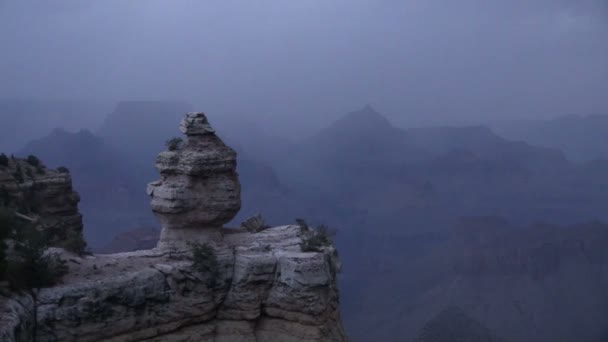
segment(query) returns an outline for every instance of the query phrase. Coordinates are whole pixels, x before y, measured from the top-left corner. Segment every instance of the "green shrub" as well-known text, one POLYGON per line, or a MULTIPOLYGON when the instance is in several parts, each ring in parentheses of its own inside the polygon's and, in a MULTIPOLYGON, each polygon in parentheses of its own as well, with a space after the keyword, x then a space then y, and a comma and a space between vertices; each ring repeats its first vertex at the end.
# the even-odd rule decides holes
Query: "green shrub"
POLYGON ((169 151, 175 151, 182 147, 183 142, 182 138, 176 137, 174 137, 166 142, 166 145, 169 151))
POLYGON ((28 164, 29 164, 34 167, 37 167, 41 165, 40 161, 37 157, 33 155, 29 155, 26 160, 28 164))
POLYGON ((271 228, 269 224, 268 226, 260 212, 259 214, 258 214, 247 219, 243 222, 241 223, 241 227, 245 228, 248 232, 255 233, 271 228))
POLYGON ((207 287, 214 287, 219 276, 219 263, 216 256, 214 249, 210 245, 206 243, 201 243, 195 242, 190 244, 193 260, 192 266, 196 271, 209 274, 209 277, 207 283, 207 287))
POLYGON ((53 286, 68 272, 67 264, 56 255, 45 254, 48 238, 34 226, 30 224, 25 224, 16 217, 15 213, 5 208, 0 208, 0 279, 7 279, 13 289, 22 290, 53 286), (13 242, 13 248, 9 257, 7 253, 7 245, 3 241, 10 238, 13 242))
POLYGON ((69 174, 70 172, 68 168, 63 166, 60 166, 57 170, 58 172, 63 173, 67 173, 69 174))
POLYGON ((6 264, 6 277, 13 289, 22 290, 34 289, 55 286, 62 277, 68 273, 67 263, 56 254, 48 255, 44 255, 41 250, 26 249, 21 251, 17 257, 9 259, 6 264))
POLYGON ((310 229, 304 233, 300 247, 302 252, 321 252, 323 248, 332 244, 332 238, 336 233, 332 231, 325 225, 320 225, 314 229, 310 229))
POLYGON ((14 223, 15 218, 13 213, 3 208, 0 208, 0 280, 3 280, 5 277, 7 264, 6 263, 6 252, 7 246, 4 240, 9 237, 14 223))
POLYGON ((16 223, 16 218, 14 212, 0 206, 0 239, 4 239, 10 236, 13 229, 16 223))
POLYGON ((30 213, 34 212, 35 213, 39 211, 42 205, 42 201, 39 197, 38 193, 34 187, 33 187, 23 193, 23 201, 18 205, 19 209, 22 213, 30 213))
POLYGON ((6 276, 7 263, 6 260, 6 252, 7 246, 4 240, 0 240, 0 280, 4 280, 6 276))
POLYGON ((28 225, 24 225, 15 230, 15 243, 14 247, 15 255, 10 257, 6 263, 6 277, 13 289, 23 290, 36 288, 49 287, 54 285, 69 271, 65 261, 61 259, 58 255, 44 253, 47 246, 47 239, 42 232, 38 231, 34 226, 28 225))
POLYGON ((7 156, 3 153, 1 154, 0 155, 0 166, 2 166, 7 167, 9 164, 9 160, 7 156))
POLYGON ((24 178, 22 170, 20 165, 18 163, 15 170, 15 171, 13 174, 13 176, 18 183, 22 183, 24 182, 24 178))
POLYGON ((296 218, 296 223, 300 228, 302 232, 306 232, 310 230, 310 227, 305 220, 300 218, 296 218))
POLYGON ((82 235, 82 234, 75 232, 71 232, 65 238, 60 245, 64 249, 79 255, 80 256, 87 254, 90 254, 87 248, 87 244, 82 235))
POLYGON ((8 206, 11 201, 12 197, 10 193, 8 192, 7 188, 3 185, 1 186, 0 187, 0 206, 8 206))

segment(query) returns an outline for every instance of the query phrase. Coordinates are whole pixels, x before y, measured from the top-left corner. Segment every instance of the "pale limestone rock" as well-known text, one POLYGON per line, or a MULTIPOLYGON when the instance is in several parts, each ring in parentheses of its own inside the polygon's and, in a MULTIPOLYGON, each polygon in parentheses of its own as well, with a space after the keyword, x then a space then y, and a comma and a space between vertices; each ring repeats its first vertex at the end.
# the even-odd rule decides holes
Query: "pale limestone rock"
POLYGON ((33 340, 35 322, 34 299, 30 296, 24 296, 16 295, 11 297, 6 293, 2 293, 0 288, 0 341, 29 341, 33 340))
MULTIPOLYGON (((226 232, 224 240, 214 245, 220 265, 220 274, 214 287, 208 288, 206 279, 210 275, 194 272, 184 250, 173 253, 160 249, 112 255, 98 255, 78 259, 63 285, 41 290, 37 293, 37 341, 254 341, 258 342, 267 341, 347 341, 340 320, 336 275, 332 260, 335 256, 331 247, 321 253, 301 253, 298 245, 301 240, 301 229, 296 226, 284 226, 269 229, 257 234, 242 232, 226 232)), ((4 341, 17 341, 14 318, 11 325, 3 324, 0 329, 4 341)), ((33 304, 29 301, 21 308, 15 308, 17 301, 11 301, 12 311, 17 318, 20 312, 32 311, 33 304)), ((4 302, 1 311, 9 310, 4 302)))
POLYGON ((211 126, 208 121, 205 114, 201 112, 189 112, 180 124, 180 128, 181 132, 189 136, 197 135, 212 134, 216 132, 211 126))
POLYGON ((0 337, 7 342, 35 340, 40 342, 61 341, 129 341, 294 342, 347 341, 340 318, 337 279, 339 263, 334 246, 325 247, 321 252, 301 253, 302 229, 298 226, 285 226, 266 229, 258 232, 222 228, 240 209, 240 186, 236 169, 236 153, 218 138, 202 113, 189 113, 180 128, 188 135, 188 141, 180 150, 160 153, 157 163, 162 179, 149 184, 147 191, 152 198, 152 208, 164 227, 157 248, 138 252, 78 257, 66 252, 60 255, 69 262, 70 271, 61 285, 36 291, 35 296, 0 296, 0 337), (188 244, 196 241, 211 244, 218 261, 218 275, 210 282, 211 274, 200 273, 193 268, 188 244))
POLYGON ((52 245, 60 244, 68 236, 78 236, 82 234, 83 226, 82 217, 78 209, 78 204, 80 200, 78 193, 73 190, 71 177, 69 173, 48 169, 41 166, 37 168, 31 165, 24 160, 10 157, 8 166, 0 166, 0 205, 19 211, 29 217, 34 218, 39 229, 46 231, 52 245), (17 173, 21 174, 22 182, 18 181, 16 177, 17 173))
POLYGON ((188 113, 179 128, 187 135, 188 139, 184 146, 175 151, 166 151, 159 154, 156 165, 161 175, 161 180, 149 184, 147 192, 152 198, 151 204, 154 212, 161 222, 163 229, 160 242, 160 246, 168 246, 170 240, 183 240, 184 235, 193 235, 172 231, 176 230, 201 230, 217 229, 232 219, 238 212, 241 206, 240 193, 241 189, 236 170, 236 152, 222 142, 211 127, 203 113, 188 113))

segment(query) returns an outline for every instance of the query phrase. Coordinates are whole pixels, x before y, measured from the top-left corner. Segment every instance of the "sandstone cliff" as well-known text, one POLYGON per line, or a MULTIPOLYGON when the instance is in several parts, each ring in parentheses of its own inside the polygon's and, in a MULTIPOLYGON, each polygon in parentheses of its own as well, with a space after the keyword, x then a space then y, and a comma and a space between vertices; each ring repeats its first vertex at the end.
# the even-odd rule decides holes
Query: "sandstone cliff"
POLYGON ((152 208, 163 224, 161 240, 153 250, 107 255, 77 256, 58 249, 53 251, 61 254, 68 262, 70 271, 59 286, 35 290, 30 293, 16 294, 3 293, 0 297, 0 341, 96 341, 347 341, 340 318, 337 279, 340 264, 333 246, 324 246, 317 252, 302 252, 300 245, 307 236, 306 230, 297 225, 269 228, 256 233, 222 227, 240 209, 240 187, 236 170, 235 153, 218 138, 202 113, 189 113, 182 125, 182 131, 190 137, 185 144, 159 156, 157 166, 161 173, 161 180, 150 185, 148 191, 152 198, 152 208), (215 272, 202 271, 193 266, 190 243, 197 241, 212 247, 217 261, 215 272))
POLYGON ((180 125, 180 129, 188 138, 185 144, 177 143, 167 151, 159 154, 156 164, 162 178, 148 186, 148 193, 152 198, 152 209, 161 222, 163 228, 158 247, 167 247, 203 239, 217 239, 218 233, 217 228, 230 221, 241 209, 240 184, 236 170, 236 152, 224 144, 211 127, 203 113, 189 113, 180 125))
POLYGON ((78 210, 79 194, 73 191, 71 177, 67 169, 55 170, 47 169, 36 157, 31 157, 26 160, 8 157, 0 165, 0 207, 7 207, 37 222, 39 228, 45 231, 52 245, 59 243, 68 236, 73 235, 81 236, 83 227, 82 217, 78 210))
POLYGON ((299 226, 283 226, 269 229, 256 234, 238 231, 227 231, 221 244, 215 245, 220 272, 214 284, 209 283, 210 275, 193 270, 187 252, 157 249, 130 253, 70 258, 70 273, 64 280, 63 285, 36 291, 35 301, 30 295, 5 299, 2 304, 0 324, 0 341, 31 341, 33 326, 38 341, 300 341, 346 341, 339 314, 339 301, 336 283, 337 260, 331 248, 322 253, 300 253, 301 232, 299 226))

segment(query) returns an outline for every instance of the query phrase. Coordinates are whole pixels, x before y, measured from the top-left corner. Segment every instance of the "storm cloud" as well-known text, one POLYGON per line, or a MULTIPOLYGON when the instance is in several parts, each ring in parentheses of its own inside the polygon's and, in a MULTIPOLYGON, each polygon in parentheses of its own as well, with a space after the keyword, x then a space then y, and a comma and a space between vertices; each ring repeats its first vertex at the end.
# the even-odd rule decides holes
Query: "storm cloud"
POLYGON ((15 98, 85 99, 111 101, 134 99, 184 100, 207 112, 273 121, 278 125, 288 124, 313 128, 368 102, 393 120, 409 126, 437 123, 456 123, 514 118, 542 118, 568 114, 608 113, 608 6, 606 1, 563 1, 549 0, 527 1, 440 0, 222 1, 177 0, 120 1, 110 0, 93 2, 58 0, 54 1, 0 0, 0 97, 15 98))

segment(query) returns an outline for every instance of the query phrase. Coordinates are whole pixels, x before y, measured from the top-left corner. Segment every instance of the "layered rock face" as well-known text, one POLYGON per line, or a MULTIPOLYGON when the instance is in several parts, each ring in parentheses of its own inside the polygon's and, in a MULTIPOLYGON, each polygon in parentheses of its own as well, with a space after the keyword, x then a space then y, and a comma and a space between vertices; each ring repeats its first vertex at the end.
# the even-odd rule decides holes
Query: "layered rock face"
POLYGON ((204 113, 187 113, 179 128, 188 137, 184 146, 174 146, 172 151, 166 151, 159 154, 156 165, 161 175, 161 180, 151 183, 148 187, 148 193, 152 198, 152 209, 161 222, 163 229, 161 233, 160 246, 171 246, 190 239, 209 238, 216 231, 215 229, 230 221, 239 212, 241 205, 240 193, 241 189, 236 170, 236 152, 222 142, 210 125, 204 113))
POLYGON ((235 153, 216 136, 202 113, 189 113, 182 124, 182 129, 188 136, 188 142, 181 148, 160 154, 157 164, 162 176, 161 180, 150 185, 152 208, 163 224, 163 234, 157 247, 151 250, 117 254, 79 257, 57 249, 68 262, 70 270, 60 286, 37 290, 32 294, 5 294, 0 287, 0 341, 130 341, 286 342, 347 341, 340 317, 337 277, 340 265, 334 246, 324 246, 317 252, 302 252, 300 245, 310 236, 302 227, 295 225, 270 228, 257 232, 220 227, 236 214, 240 206, 240 187, 236 170, 235 153), (201 241, 213 250, 213 269, 202 269, 196 266, 190 242, 201 241))
POLYGON ((89 256, 84 258, 70 257, 70 273, 62 285, 37 291, 35 302, 30 296, 14 297, 0 302, 0 336, 3 341, 30 341, 34 325, 36 341, 252 341, 307 341, 346 341, 340 318, 336 273, 339 264, 332 247, 321 253, 300 253, 301 229, 297 226, 284 226, 268 229, 256 234, 240 231, 225 231, 223 243, 215 245, 219 266, 219 275, 210 283, 210 275, 193 269, 187 252, 156 249, 122 254, 89 256))
POLYGON ((4 206, 12 209, 19 213, 28 217, 36 222, 39 228, 46 231, 51 244, 56 244, 70 235, 81 235, 83 227, 82 217, 78 210, 79 196, 72 188, 72 182, 70 174, 65 170, 59 171, 48 169, 42 165, 39 161, 31 163, 18 158, 8 158, 6 165, 0 165, 0 206, 4 206))

